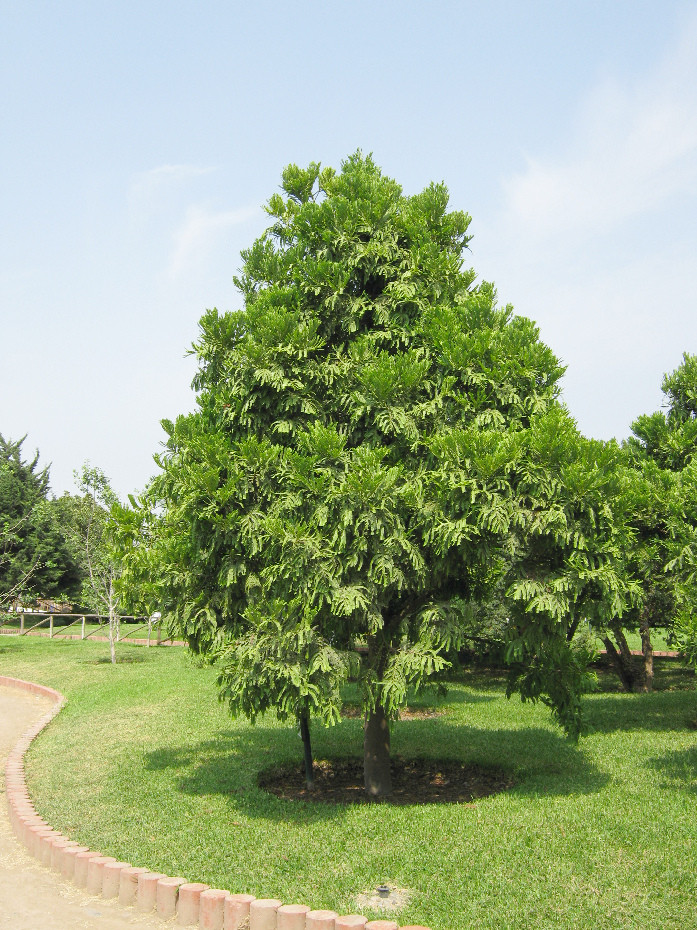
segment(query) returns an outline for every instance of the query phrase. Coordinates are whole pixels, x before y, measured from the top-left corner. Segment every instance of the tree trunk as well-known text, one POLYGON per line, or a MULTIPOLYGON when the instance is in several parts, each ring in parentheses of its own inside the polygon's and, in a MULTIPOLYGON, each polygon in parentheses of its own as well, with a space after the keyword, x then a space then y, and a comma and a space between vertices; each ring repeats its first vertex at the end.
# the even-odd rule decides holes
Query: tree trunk
POLYGON ((571 642, 574 636, 579 624, 581 618, 580 613, 571 623, 567 632, 567 637, 566 635, 567 642, 571 642))
POLYGON ((389 724, 383 707, 378 705, 373 712, 367 715, 364 724, 364 779, 365 789, 369 796, 377 799, 391 795, 392 787, 390 755, 390 733, 389 724))
POLYGON ((640 622, 640 629, 642 644, 642 650, 644 662, 644 678, 642 690, 647 693, 652 691, 654 676, 653 653, 648 617, 643 611, 640 622))
POLYGON ((116 664, 115 639, 114 631, 115 627, 113 613, 112 609, 110 607, 109 616, 109 640, 111 663, 116 664))
POLYGON ((114 595, 113 578, 109 578, 108 598, 109 620, 109 638, 111 663, 116 664, 116 658, 115 643, 118 638, 119 628, 119 618, 117 613, 114 595))
POLYGON ((313 770, 313 757, 312 752, 309 719, 309 714, 305 710, 301 715, 299 721, 301 735, 303 743, 305 774, 305 778, 308 789, 312 789, 314 785, 313 770))
MULTIPOLYGON (((625 636, 620 626, 613 629, 613 634, 618 645, 622 657, 624 661, 629 667, 634 668, 633 658, 625 636)), ((635 673, 633 677, 637 677, 635 673)))
POLYGON ((619 651, 608 635, 603 638, 608 654, 612 660, 619 677, 624 690, 631 693, 634 689, 636 681, 636 675, 633 660, 624 636, 620 633, 621 639, 617 638, 621 648, 623 640, 625 648, 619 651))

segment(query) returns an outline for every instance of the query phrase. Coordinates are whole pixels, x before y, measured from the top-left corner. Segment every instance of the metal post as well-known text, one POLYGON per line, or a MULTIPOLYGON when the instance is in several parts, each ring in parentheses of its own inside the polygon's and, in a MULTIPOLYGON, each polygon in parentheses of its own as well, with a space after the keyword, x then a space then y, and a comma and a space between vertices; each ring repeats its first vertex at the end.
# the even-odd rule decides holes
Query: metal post
POLYGON ((20 623, 20 632, 23 633, 24 631, 24 626, 25 618, 24 611, 23 608, 21 612, 20 623))

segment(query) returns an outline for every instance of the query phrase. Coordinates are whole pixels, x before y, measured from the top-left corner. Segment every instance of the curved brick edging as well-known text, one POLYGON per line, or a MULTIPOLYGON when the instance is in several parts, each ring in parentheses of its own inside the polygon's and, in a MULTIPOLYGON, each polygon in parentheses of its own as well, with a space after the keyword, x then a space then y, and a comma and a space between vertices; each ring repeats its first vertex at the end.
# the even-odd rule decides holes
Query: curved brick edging
MULTIPOLYGON (((65 703, 65 697, 56 690, 42 685, 0 675, 0 685, 15 687, 51 699, 54 706, 25 732, 8 756, 5 768, 5 784, 11 824, 16 836, 39 861, 92 894, 108 898, 118 898, 122 905, 135 907, 142 912, 155 911, 164 921, 173 918, 181 926, 196 926, 201 930, 363 930, 400 930, 399 924, 389 920, 369 920, 359 915, 338 915, 333 911, 313 910, 303 905, 286 905, 276 899, 259 899, 247 894, 235 894, 177 877, 173 878, 145 868, 137 868, 81 846, 50 827, 36 812, 27 789, 24 768, 24 756, 33 740, 59 712, 65 703)), ((411 925, 401 930, 430 930, 426 927, 411 925)))

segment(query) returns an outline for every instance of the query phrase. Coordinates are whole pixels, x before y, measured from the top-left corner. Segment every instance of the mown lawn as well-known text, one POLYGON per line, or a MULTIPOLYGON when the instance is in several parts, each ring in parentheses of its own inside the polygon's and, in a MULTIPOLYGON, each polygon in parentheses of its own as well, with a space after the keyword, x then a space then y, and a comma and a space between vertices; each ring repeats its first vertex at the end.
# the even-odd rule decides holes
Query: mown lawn
MULTIPOLYGON (((214 671, 196 666, 182 648, 119 647, 120 664, 111 667, 104 643, 0 639, 0 673, 48 683, 68 695, 68 706, 29 752, 30 789, 43 816, 72 837, 118 858, 215 886, 346 912, 355 911, 355 896, 386 881, 411 892, 410 902, 395 918, 401 923, 423 923, 437 930, 469 928, 685 928, 697 926, 697 706, 693 674, 669 662, 659 665, 658 692, 651 695, 616 694, 611 678, 586 701, 588 734, 574 747, 553 724, 547 709, 505 700, 502 681, 494 675, 466 674, 442 701, 443 716, 397 722, 392 735, 396 754, 460 759, 507 768, 517 779, 514 790, 467 805, 337 807, 282 801, 257 788, 257 772, 272 765, 300 758, 301 743, 293 729, 269 719, 254 726, 230 718, 216 699, 214 671)), ((348 719, 335 729, 314 728, 317 757, 359 754, 362 736, 360 720, 348 719)))

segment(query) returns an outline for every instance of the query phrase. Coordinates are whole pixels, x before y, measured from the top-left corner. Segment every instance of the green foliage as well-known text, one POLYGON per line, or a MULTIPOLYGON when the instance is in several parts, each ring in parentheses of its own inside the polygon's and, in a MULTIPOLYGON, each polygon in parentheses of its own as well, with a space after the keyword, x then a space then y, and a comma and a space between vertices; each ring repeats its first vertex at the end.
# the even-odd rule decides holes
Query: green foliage
POLYGON ((222 647, 218 663, 220 671, 219 680, 221 699, 227 702, 233 714, 242 713, 253 722, 270 708, 274 709, 279 720, 298 719, 303 715, 314 714, 328 724, 334 724, 340 720, 341 701, 340 686, 345 681, 352 666, 356 668, 355 657, 339 652, 323 639, 314 625, 312 613, 298 601, 288 603, 277 601, 270 605, 254 604, 247 609, 245 619, 247 629, 242 636, 232 639, 222 647))
POLYGON ((628 568, 640 586, 641 597, 635 610, 626 615, 625 620, 630 627, 637 625, 641 616, 652 626, 670 627, 675 622, 675 640, 684 644, 689 631, 685 619, 695 610, 695 554, 697 550, 697 406, 697 357, 684 354, 682 364, 673 372, 664 376, 662 387, 667 403, 667 411, 639 417, 632 426, 634 435, 624 444, 629 466, 625 471, 625 492, 629 501, 630 520, 634 530, 633 543, 627 553, 628 568))
POLYGON ((22 441, 5 440, 0 434, 0 602, 17 598, 30 599, 37 596, 62 598, 75 596, 80 586, 80 565, 63 536, 61 522, 52 501, 48 500, 49 482, 48 467, 38 470, 38 451, 31 461, 22 460, 22 441))
POLYGON ((143 500, 131 495, 127 506, 117 501, 111 506, 109 514, 110 539, 119 564, 119 572, 115 579, 115 588, 125 609, 134 614, 150 616, 157 611, 161 612, 163 604, 163 585, 161 581, 162 561, 157 546, 159 517, 143 500))
POLYGON ((672 526, 673 533, 672 558, 667 565, 667 570, 674 573, 681 588, 680 602, 689 601, 695 603, 695 586, 697 582, 697 461, 694 457, 676 478, 676 498, 675 519, 672 526))
POLYGON ((79 585, 75 592, 75 599, 86 608, 93 605, 88 591, 85 601, 85 585, 89 586, 89 568, 85 541, 93 512, 93 502, 91 496, 80 494, 71 494, 66 492, 59 497, 52 500, 50 504, 72 559, 78 568, 79 578, 79 585))
POLYGON ((74 550, 80 550, 85 570, 81 594, 82 604, 97 613, 109 613, 115 597, 113 589, 114 582, 119 574, 118 556, 113 539, 111 509, 118 505, 118 500, 102 470, 85 463, 80 472, 75 472, 75 480, 81 495, 73 498, 69 504, 73 520, 65 529, 74 550))
POLYGON ((335 685, 321 686, 313 655, 326 654, 330 679, 346 675, 354 655, 365 713, 379 707, 395 718, 410 686, 420 687, 447 667, 446 656, 473 635, 471 605, 499 585, 510 593, 506 639, 513 687, 529 699, 546 699, 570 732, 578 733, 585 669, 566 639, 578 613, 603 616, 620 613, 634 593, 614 564, 624 540, 608 501, 615 492, 617 447, 583 440, 557 397, 563 369, 532 323, 498 306, 495 288, 464 267, 469 216, 448 210, 447 189, 435 184, 410 197, 369 158, 356 153, 337 172, 315 165, 285 169, 282 190, 266 206, 273 225, 243 254, 238 283, 245 309, 233 313, 205 312, 196 344, 198 410, 163 424, 169 436, 158 475, 132 520, 153 530, 143 545, 131 534, 131 557, 140 566, 157 563, 160 598, 195 651, 218 657, 226 643, 220 685, 231 708, 253 716, 272 705, 288 714, 312 696, 312 710, 326 722, 335 720, 335 685))
POLYGON ((641 415, 632 425, 633 436, 627 442, 628 449, 636 459, 650 458, 662 468, 677 472, 682 470, 694 457, 697 446, 697 357, 684 353, 682 364, 673 372, 664 376, 662 387, 667 403, 667 412, 658 411, 650 415, 641 415))
POLYGON ((697 613, 690 610, 683 610, 678 615, 675 620, 672 632, 672 642, 685 657, 690 664, 697 667, 697 613))

